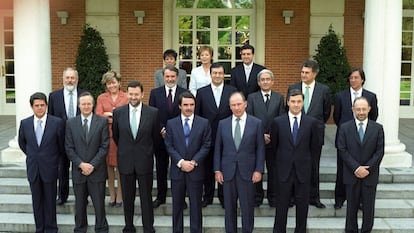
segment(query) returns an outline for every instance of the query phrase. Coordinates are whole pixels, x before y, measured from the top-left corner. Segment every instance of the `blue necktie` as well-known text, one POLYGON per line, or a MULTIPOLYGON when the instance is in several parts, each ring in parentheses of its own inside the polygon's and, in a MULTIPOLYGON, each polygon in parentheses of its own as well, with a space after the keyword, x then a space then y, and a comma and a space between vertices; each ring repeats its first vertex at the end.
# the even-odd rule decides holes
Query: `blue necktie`
POLYGON ((359 126, 358 132, 360 140, 362 143, 364 136, 364 132, 363 125, 365 125, 361 122, 360 121, 359 126))
POLYGON ((188 146, 189 139, 190 133, 190 128, 188 123, 189 119, 190 118, 185 118, 184 129, 184 133, 186 146, 188 146))
POLYGON ((297 136, 298 130, 298 124, 297 117, 294 117, 294 121, 292 131, 292 136, 294 144, 296 145, 297 136))
POLYGON ((234 141, 236 149, 238 149, 240 145, 241 141, 241 132, 240 125, 239 121, 240 123, 240 118, 236 118, 236 124, 234 134, 234 141))
POLYGON ((37 123, 36 130, 35 128, 35 133, 37 141, 37 143, 40 147, 42 136, 43 136, 42 121, 43 120, 38 120, 37 123))
POLYGON ((86 118, 84 119, 83 128, 84 133, 86 144, 88 141, 88 119, 86 118))
POLYGON ((131 131, 133 135, 134 140, 135 139, 137 135, 137 129, 138 131, 137 125, 137 121, 136 114, 137 110, 135 107, 132 111, 132 114, 130 122, 131 131))

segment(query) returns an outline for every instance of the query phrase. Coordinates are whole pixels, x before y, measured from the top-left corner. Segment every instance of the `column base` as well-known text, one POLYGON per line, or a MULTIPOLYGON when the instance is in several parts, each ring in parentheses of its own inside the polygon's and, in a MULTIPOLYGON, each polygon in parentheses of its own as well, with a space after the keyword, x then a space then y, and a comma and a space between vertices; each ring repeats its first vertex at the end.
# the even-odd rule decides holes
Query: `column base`
POLYGON ((25 154, 21 151, 18 145, 17 139, 17 135, 15 138, 9 141, 9 148, 7 148, 1 151, 0 159, 0 163, 24 163, 26 158, 25 154))
POLYGON ((398 167, 411 167, 412 165, 412 155, 409 153, 405 151, 406 147, 403 143, 398 143, 396 144, 390 145, 386 145, 385 148, 385 153, 383 159, 381 163, 381 167, 387 168, 398 167))

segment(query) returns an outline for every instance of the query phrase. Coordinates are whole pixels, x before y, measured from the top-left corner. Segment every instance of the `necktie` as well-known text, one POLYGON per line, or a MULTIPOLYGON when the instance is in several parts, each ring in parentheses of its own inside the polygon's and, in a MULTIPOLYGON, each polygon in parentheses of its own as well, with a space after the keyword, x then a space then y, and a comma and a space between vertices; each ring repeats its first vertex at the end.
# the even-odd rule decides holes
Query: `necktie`
POLYGON ((245 70, 246 80, 246 84, 249 80, 249 79, 251 68, 250 67, 246 67, 245 70))
POLYGON ((189 119, 190 118, 185 118, 184 128, 185 142, 188 147, 189 138, 190 134, 190 128, 188 123, 189 119))
POLYGON ((171 114, 173 110, 172 94, 172 90, 170 87, 169 92, 167 97, 168 111, 170 114, 171 114))
POLYGON ((74 111, 73 95, 73 93, 71 90, 69 93, 69 101, 68 118, 71 118, 75 116, 74 111))
POLYGON ((294 121, 292 129, 292 136, 294 144, 296 145, 297 136, 298 130, 298 124, 297 117, 294 117, 294 121))
POLYGON ((221 99, 220 93, 220 89, 217 87, 216 87, 214 92, 214 96, 217 108, 218 106, 219 108, 220 102, 220 97, 221 99))
POLYGON ((265 94, 266 99, 265 103, 267 110, 269 106, 269 99, 270 101, 269 94, 265 94))
POLYGON ((234 141, 236 149, 238 149, 241 142, 241 137, 240 122, 239 124, 240 118, 236 118, 236 124, 234 134, 234 141))
POLYGON ((309 97, 309 88, 311 87, 307 86, 306 87, 305 89, 304 100, 305 98, 304 103, 304 107, 305 113, 307 113, 309 106, 310 102, 309 97))
POLYGON ((365 125, 361 122, 360 121, 359 126, 358 132, 360 140, 362 143, 364 136, 364 130, 363 125, 365 125))
POLYGON ((132 114, 130 122, 131 131, 133 135, 134 140, 135 139, 137 135, 137 129, 138 131, 137 124, 137 119, 136 114, 137 110, 135 107, 132 111, 132 114))
POLYGON ((84 119, 83 128, 84 134, 86 142, 88 142, 88 119, 86 118, 84 119))
POLYGON ((352 105, 353 103, 355 100, 355 99, 359 97, 358 92, 355 92, 353 93, 354 97, 352 100, 352 105))
POLYGON ((37 123, 36 130, 35 128, 35 133, 37 141, 37 144, 40 146, 43 133, 42 124, 42 120, 38 120, 37 123))

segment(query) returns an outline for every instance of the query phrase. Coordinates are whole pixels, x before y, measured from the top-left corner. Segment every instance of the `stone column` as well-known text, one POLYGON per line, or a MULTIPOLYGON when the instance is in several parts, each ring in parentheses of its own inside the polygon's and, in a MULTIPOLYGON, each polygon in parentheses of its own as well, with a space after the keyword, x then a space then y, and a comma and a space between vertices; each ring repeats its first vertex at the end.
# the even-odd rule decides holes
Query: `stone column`
POLYGON ((379 115, 378 122, 384 125, 385 139, 385 154, 382 163, 382 167, 410 167, 412 164, 412 158, 410 154, 405 151, 405 145, 398 140, 399 122, 399 98, 400 86, 401 64, 401 46, 402 4, 402 0, 365 0, 364 51, 364 67, 367 77, 364 87, 376 93, 379 101, 379 115))
MULTIPOLYGON (((36 92, 42 92, 48 95, 51 90, 51 54, 49 0, 14 0, 14 37, 15 75, 16 97, 16 130, 18 131, 20 120, 33 114, 29 102, 30 95, 36 92)), ((9 142, 9 148, 2 151, 1 158, 1 162, 23 162, 25 158, 24 154, 20 150, 17 143, 17 136, 9 142)))

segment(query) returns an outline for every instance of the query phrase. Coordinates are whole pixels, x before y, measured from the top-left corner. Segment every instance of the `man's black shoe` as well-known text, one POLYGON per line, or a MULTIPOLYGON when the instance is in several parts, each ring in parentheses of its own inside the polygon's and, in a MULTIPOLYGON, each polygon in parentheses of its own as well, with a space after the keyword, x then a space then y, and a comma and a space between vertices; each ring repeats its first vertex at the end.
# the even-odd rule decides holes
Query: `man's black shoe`
POLYGON ((204 208, 213 203, 211 202, 213 201, 204 200, 202 202, 202 207, 204 208))
POLYGON ((56 202, 57 205, 64 205, 64 203, 67 202, 61 199, 57 199, 56 202))
POLYGON ((326 206, 322 203, 319 201, 313 201, 309 203, 309 204, 314 206, 318 208, 326 208, 326 206))
POLYGON ((165 200, 163 201, 162 201, 158 199, 157 199, 153 201, 153 208, 158 208, 161 204, 165 204, 165 200))
POLYGON ((334 206, 335 209, 341 209, 343 205, 344 204, 339 203, 335 203, 334 206))

